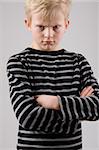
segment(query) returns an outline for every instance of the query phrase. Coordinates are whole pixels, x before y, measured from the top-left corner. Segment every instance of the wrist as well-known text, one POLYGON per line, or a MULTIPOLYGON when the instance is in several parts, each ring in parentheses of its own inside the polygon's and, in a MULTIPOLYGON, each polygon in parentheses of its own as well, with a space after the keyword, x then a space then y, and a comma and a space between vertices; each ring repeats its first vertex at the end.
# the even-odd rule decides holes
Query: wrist
POLYGON ((61 104, 62 106, 61 102, 61 98, 58 94, 57 96, 59 107, 60 110, 61 108, 61 104))
POLYGON ((58 107, 60 110, 60 104, 61 98, 58 94, 57 97, 58 103, 58 107))

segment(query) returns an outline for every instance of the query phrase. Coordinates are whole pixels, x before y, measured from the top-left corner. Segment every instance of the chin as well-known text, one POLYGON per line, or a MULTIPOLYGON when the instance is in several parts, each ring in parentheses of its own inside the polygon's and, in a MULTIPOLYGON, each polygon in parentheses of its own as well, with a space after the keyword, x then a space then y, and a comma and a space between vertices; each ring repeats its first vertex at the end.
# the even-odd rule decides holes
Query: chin
POLYGON ((55 45, 44 45, 42 46, 43 50, 50 51, 55 49, 55 45))

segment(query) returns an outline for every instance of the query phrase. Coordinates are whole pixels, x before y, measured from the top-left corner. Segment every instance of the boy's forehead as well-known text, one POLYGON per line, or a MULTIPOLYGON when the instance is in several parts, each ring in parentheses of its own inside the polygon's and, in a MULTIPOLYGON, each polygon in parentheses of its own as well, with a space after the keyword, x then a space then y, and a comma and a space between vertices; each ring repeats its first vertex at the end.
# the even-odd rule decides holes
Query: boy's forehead
POLYGON ((55 25, 53 24, 58 24, 62 23, 63 18, 64 18, 63 14, 58 14, 55 16, 51 18, 50 17, 46 20, 44 17, 43 18, 41 14, 35 14, 33 15, 32 16, 33 22, 35 22, 35 24, 43 24, 47 25, 50 24, 55 25))
POLYGON ((48 25, 52 25, 52 26, 57 24, 61 24, 62 23, 58 20, 52 20, 48 21, 44 20, 46 21, 42 20, 35 20, 35 24, 39 24, 47 26, 48 25))

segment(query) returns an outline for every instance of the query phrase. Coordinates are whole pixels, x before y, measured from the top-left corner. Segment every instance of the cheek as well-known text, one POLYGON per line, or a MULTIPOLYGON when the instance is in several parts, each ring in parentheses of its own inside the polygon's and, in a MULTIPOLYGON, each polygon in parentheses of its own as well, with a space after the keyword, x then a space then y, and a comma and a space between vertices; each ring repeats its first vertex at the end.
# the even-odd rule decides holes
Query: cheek
POLYGON ((59 42, 62 38, 64 34, 64 32, 59 32, 61 33, 58 33, 56 37, 59 42))
POLYGON ((35 39, 39 39, 41 37, 40 33, 39 33, 35 30, 33 30, 32 33, 33 38, 35 39))

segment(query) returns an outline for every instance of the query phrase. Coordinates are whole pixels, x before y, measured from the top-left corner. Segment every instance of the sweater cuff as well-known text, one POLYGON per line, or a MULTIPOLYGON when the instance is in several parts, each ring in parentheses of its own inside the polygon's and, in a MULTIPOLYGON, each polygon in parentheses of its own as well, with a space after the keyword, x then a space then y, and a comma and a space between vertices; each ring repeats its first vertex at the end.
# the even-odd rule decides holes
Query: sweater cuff
POLYGON ((64 110, 63 107, 62 100, 60 96, 58 95, 57 94, 58 99, 59 107, 60 108, 59 113, 62 119, 62 121, 65 121, 66 119, 66 117, 63 110, 64 110))

